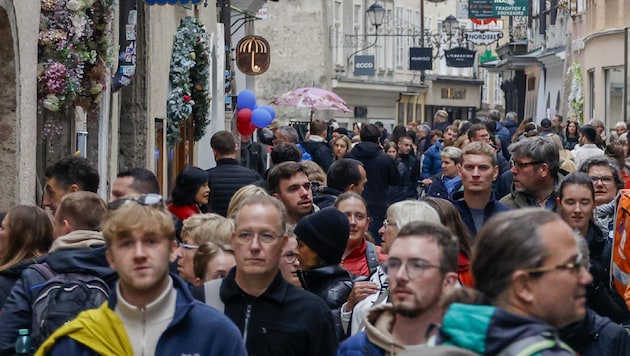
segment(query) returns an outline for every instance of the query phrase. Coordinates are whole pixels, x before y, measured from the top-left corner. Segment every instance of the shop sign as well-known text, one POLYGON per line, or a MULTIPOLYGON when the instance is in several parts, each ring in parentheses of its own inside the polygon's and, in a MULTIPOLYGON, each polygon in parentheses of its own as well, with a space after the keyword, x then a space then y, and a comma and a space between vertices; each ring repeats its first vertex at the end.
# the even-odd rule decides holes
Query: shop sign
POLYGON ((375 76, 375 55, 362 55, 360 56, 355 56, 354 65, 354 75, 360 75, 375 76))
POLYGON ((412 70, 432 70, 433 59, 432 54, 432 47, 426 48, 413 47, 409 49, 410 66, 409 69, 412 70))
POLYGON ((444 51, 445 55, 446 64, 450 67, 455 67, 464 68, 473 67, 476 53, 476 51, 471 50, 461 47, 457 47, 452 49, 444 51))
POLYGON ((236 49, 236 64, 240 71, 248 75, 259 75, 265 73, 269 67, 270 63, 270 47, 268 41, 260 36, 250 35, 242 38, 238 43, 236 49))
POLYGON ((470 32, 465 32, 464 37, 465 35, 466 40, 476 45, 487 45, 497 41, 503 37, 503 33, 498 31, 468 31, 470 32))

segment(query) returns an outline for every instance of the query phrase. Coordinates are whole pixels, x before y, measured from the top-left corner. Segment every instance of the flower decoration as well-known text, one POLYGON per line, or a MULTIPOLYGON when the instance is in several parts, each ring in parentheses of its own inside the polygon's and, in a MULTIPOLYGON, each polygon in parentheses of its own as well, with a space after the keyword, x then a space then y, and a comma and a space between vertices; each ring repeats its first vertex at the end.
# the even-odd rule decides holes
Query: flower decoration
POLYGON ((208 89, 210 62, 210 50, 207 31, 204 26, 191 16, 183 19, 174 37, 173 51, 171 61, 169 78, 173 88, 167 100, 167 114, 169 121, 167 127, 167 143, 172 146, 181 141, 180 132, 180 126, 192 115, 194 131, 194 140, 198 141, 204 136, 206 127, 210 122, 208 115, 210 100, 208 89))
POLYGON ((76 106, 89 106, 98 104, 109 79, 108 70, 113 60, 111 44, 111 27, 113 20, 113 0, 41 0, 40 32, 38 37, 40 72, 38 79, 38 97, 41 104, 46 110, 57 112, 76 106))
POLYGON ((570 111, 570 116, 576 115, 578 122, 583 123, 584 96, 583 93, 583 80, 581 68, 578 62, 573 62, 569 68, 567 72, 567 76, 571 79, 571 89, 568 98, 568 103, 570 111))

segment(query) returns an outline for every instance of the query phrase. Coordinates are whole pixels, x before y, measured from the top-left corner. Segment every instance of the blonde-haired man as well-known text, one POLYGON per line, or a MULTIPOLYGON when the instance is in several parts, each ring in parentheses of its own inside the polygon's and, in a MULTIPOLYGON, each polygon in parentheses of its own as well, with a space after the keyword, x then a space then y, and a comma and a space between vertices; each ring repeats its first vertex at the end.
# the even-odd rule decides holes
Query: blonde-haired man
POLYGON ((185 282, 174 275, 169 275, 169 257, 174 247, 174 228, 171 216, 166 210, 159 195, 149 194, 142 196, 121 199, 109 204, 110 211, 103 217, 102 228, 107 247, 106 258, 112 268, 117 271, 119 279, 109 300, 99 308, 82 313, 75 319, 57 330, 41 347, 37 354, 58 355, 102 354, 149 355, 246 355, 239 332, 229 320, 215 310, 194 300, 185 282), (198 337, 199 330, 213 330, 202 337, 198 337))

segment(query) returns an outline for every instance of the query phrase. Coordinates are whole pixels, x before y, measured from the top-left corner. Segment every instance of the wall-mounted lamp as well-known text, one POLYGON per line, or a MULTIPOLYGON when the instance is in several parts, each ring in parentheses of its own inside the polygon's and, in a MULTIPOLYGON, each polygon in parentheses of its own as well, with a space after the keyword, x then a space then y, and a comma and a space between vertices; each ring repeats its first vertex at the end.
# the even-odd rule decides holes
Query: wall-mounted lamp
POLYGON ((353 56, 374 46, 375 46, 378 40, 378 29, 383 23, 386 11, 385 11, 384 7, 377 2, 375 2, 370 6, 366 12, 371 25, 375 27, 375 38, 373 42, 367 46, 356 51, 347 57, 346 64, 346 70, 349 70, 350 64, 350 60, 353 56))
POLYGON ((453 15, 449 15, 446 19, 443 20, 442 24, 442 28, 445 33, 450 36, 453 36, 459 28, 459 22, 453 15))

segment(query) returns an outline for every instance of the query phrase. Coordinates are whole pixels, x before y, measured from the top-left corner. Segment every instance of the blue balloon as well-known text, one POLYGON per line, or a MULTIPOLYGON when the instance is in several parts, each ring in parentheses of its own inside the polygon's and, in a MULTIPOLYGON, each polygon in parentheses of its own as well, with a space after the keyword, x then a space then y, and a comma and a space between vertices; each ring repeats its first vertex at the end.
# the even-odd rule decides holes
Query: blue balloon
POLYGON ((269 112, 262 108, 258 108, 258 109, 253 110, 252 114, 251 121, 255 126, 259 128, 263 128, 269 125, 272 121, 273 120, 269 112))
POLYGON ((271 117, 272 121, 275 118, 276 114, 275 110, 270 106, 265 105, 263 106, 258 107, 262 109, 263 109, 269 113, 271 117))
POLYGON ((237 104, 238 108, 242 109, 245 108, 252 110, 256 109, 256 97, 255 95, 252 91, 248 90, 243 90, 238 94, 237 99, 237 104))

